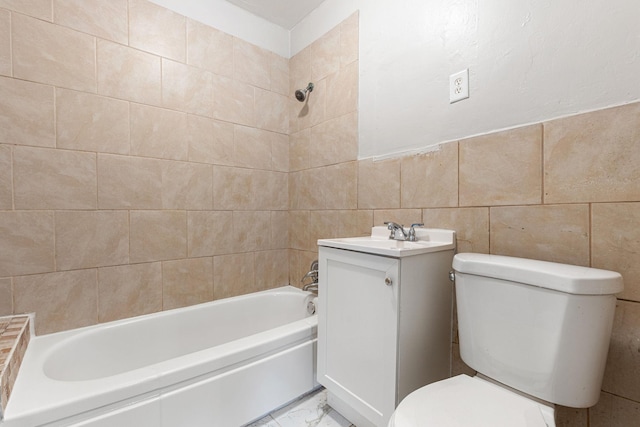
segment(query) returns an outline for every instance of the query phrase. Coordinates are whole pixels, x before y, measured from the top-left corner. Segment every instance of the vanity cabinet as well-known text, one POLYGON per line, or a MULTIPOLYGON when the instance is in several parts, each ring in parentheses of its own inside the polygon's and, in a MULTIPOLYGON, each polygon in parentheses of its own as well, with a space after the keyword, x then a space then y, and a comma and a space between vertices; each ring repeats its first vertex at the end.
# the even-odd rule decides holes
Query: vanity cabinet
POLYGON ((454 251, 453 243, 441 250, 418 254, 396 257, 331 247, 331 240, 320 240, 319 246, 318 355, 318 382, 327 387, 329 404, 358 427, 386 427, 391 414, 402 399, 415 389, 450 376, 452 301, 453 286, 448 278, 454 251))

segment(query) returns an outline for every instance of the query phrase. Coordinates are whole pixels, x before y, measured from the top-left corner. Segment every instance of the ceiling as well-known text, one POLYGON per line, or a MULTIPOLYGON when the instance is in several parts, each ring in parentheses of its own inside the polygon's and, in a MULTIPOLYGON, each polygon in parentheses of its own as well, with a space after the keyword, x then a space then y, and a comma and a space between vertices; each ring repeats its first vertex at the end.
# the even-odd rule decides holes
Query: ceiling
POLYGON ((288 30, 290 30, 306 16, 320 5, 325 0, 226 0, 235 5, 288 30))

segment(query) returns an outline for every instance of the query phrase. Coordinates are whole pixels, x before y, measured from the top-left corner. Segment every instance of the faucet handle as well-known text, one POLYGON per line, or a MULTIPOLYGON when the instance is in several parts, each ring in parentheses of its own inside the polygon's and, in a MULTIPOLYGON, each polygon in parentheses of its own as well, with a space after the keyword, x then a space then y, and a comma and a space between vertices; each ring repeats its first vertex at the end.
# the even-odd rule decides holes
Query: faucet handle
POLYGON ((422 223, 415 223, 411 225, 409 232, 408 240, 411 241, 416 241, 415 228, 415 227, 419 227, 425 225, 422 223))
POLYGON ((404 225, 400 225, 394 222, 388 221, 390 222, 385 221, 384 223, 390 231, 389 239, 395 239, 395 233, 397 229, 402 229, 404 225))

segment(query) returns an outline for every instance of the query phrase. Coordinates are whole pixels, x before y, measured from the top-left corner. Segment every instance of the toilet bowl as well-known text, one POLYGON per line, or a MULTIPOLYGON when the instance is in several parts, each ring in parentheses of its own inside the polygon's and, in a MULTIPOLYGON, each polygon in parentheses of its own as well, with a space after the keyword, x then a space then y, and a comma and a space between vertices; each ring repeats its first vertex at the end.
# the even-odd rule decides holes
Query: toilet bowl
POLYGON ((424 386, 406 396, 390 418, 388 427, 463 427, 467 426, 514 427, 555 427, 555 404, 583 409, 595 405, 599 397, 614 316, 616 299, 614 295, 623 289, 621 274, 605 270, 518 258, 480 254, 456 254, 453 260, 457 305, 460 353, 463 361, 479 373, 475 376, 460 375, 424 386))
POLYGON ((553 407, 528 398, 476 376, 472 377, 462 374, 421 388, 408 395, 400 404, 390 419, 389 427, 425 427, 429 426, 448 427, 470 426, 489 427, 555 427, 553 407))

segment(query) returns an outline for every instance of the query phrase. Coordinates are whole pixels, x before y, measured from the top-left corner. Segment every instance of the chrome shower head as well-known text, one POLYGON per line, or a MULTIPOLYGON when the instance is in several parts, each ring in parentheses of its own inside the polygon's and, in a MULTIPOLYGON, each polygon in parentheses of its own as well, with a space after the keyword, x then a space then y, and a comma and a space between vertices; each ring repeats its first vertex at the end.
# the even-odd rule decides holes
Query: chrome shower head
POLYGON ((314 84, 310 82, 305 89, 301 90, 300 89, 295 91, 295 96, 298 101, 303 102, 306 100, 308 92, 312 92, 314 88, 314 84))

